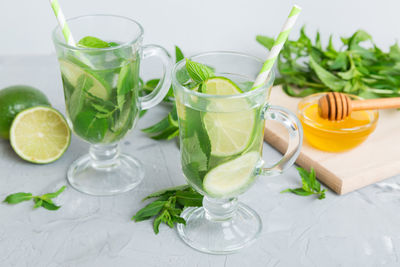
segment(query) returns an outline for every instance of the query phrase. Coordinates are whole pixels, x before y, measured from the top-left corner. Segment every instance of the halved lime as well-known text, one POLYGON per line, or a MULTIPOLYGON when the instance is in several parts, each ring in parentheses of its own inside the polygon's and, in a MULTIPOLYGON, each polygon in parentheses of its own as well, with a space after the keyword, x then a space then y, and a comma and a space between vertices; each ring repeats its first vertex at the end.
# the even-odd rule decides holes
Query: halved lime
POLYGON ((99 77, 90 71, 78 65, 66 60, 60 59, 60 68, 63 75, 73 87, 77 88, 78 86, 79 80, 86 80, 81 78, 83 77, 93 82, 93 84, 88 90, 89 93, 95 96, 104 100, 109 100, 111 93, 111 89, 108 84, 99 77))
MULTIPOLYGON (((214 99, 210 102, 211 110, 203 114, 203 122, 211 143, 211 154, 215 156, 228 156, 237 154, 243 151, 251 141, 256 117, 254 107, 253 110, 245 99, 237 99, 233 100, 225 99, 214 99), (221 111, 213 112, 213 108, 221 111), (234 112, 229 112, 235 109, 239 110, 234 112)), ((203 93, 218 95, 227 95, 240 94, 241 92, 239 88, 231 81, 227 78, 215 77, 206 81, 203 93)))
POLYGON ((257 152, 249 152, 234 159, 218 166, 213 169, 206 174, 203 181, 203 185, 206 192, 213 196, 218 197, 223 197, 232 195, 236 192, 246 188, 246 185, 250 184, 254 177, 254 169, 261 155, 257 152))
POLYGON ((68 125, 64 117, 56 110, 49 107, 39 106, 24 110, 17 115, 12 124, 10 131, 10 142, 15 152, 23 159, 30 162, 42 164, 53 162, 62 156, 67 149, 70 143, 71 135, 68 125))
POLYGON ((15 86, 11 86, 0 90, 0 137, 4 138, 9 139, 9 133, 12 122, 17 114, 23 110, 32 107, 41 105, 44 106, 51 106, 48 99, 42 92, 35 88, 29 86, 23 85, 17 85, 15 86))

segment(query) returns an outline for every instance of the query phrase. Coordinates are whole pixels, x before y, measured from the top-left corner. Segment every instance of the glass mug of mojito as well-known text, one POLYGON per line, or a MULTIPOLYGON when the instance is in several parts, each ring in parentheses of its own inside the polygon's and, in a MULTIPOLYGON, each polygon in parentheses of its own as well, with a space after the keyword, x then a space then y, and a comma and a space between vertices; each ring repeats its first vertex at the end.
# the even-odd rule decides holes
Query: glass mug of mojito
POLYGON ((81 138, 91 144, 89 154, 78 159, 70 166, 67 176, 70 183, 74 188, 82 192, 93 195, 113 195, 131 190, 140 183, 144 176, 144 171, 140 161, 130 156, 119 152, 118 143, 135 124, 141 110, 151 108, 160 102, 166 94, 170 86, 172 65, 169 54, 163 48, 153 45, 142 46, 143 30, 141 25, 135 21, 121 16, 105 15, 92 15, 74 18, 67 21, 74 38, 79 41, 76 46, 69 45, 65 42, 61 28, 57 27, 53 33, 53 41, 55 45, 61 72, 68 121, 74 133, 81 138), (140 86, 139 70, 141 59, 157 56, 163 64, 163 76, 158 85, 152 93, 143 97, 139 96, 140 86))
POLYGON ((247 206, 237 201, 237 196, 249 189, 258 175, 272 176, 280 174, 293 164, 301 149, 303 135, 301 125, 296 116, 286 109, 270 105, 268 101, 274 78, 273 72, 259 89, 250 90, 255 79, 263 64, 262 60, 249 55, 231 52, 210 52, 193 56, 190 60, 177 62, 173 70, 172 79, 179 122, 181 161, 183 172, 189 184, 197 191, 204 195, 202 208, 187 208, 181 215, 186 221, 186 225, 178 224, 178 234, 189 246, 204 252, 218 254, 232 253, 249 244, 257 238, 262 228, 261 220, 257 213, 247 206), (284 125, 289 133, 289 144, 287 152, 279 162, 271 166, 263 166, 262 153, 265 120, 274 120, 284 125), (190 75, 193 70, 199 72, 190 75))

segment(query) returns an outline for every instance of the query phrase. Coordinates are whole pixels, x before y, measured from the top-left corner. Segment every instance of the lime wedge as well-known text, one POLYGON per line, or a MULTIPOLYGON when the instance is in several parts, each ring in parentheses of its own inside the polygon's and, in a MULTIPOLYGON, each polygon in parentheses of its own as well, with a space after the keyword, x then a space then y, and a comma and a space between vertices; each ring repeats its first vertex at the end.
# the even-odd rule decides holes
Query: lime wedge
POLYGON ((49 107, 39 106, 24 110, 17 115, 12 124, 10 131, 10 139, 11 145, 16 153, 23 159, 30 162, 42 164, 53 162, 62 156, 67 149, 70 143, 71 135, 68 125, 64 117, 56 110, 49 107))
MULTIPOLYGON (((219 109, 217 110, 225 110, 229 111, 238 106, 243 105, 237 112, 205 112, 203 116, 203 123, 208 134, 211 144, 211 154, 215 156, 229 156, 237 154, 245 150, 251 142, 253 130, 255 123, 255 110, 250 108, 248 102, 244 99, 235 99, 235 101, 231 101, 224 99, 215 99, 209 104, 219 109)), ((226 95, 241 94, 240 90, 233 82, 226 78, 215 77, 206 81, 203 93, 218 95, 226 95)))
POLYGON ((203 185, 206 192, 213 196, 218 197, 225 197, 234 194, 241 190, 246 188, 253 180, 254 176, 254 169, 261 155, 257 152, 249 152, 234 159, 218 166, 213 169, 206 174, 203 181, 203 185))
POLYGON ((69 61, 64 60, 60 58, 60 68, 63 75, 73 87, 77 88, 79 81, 83 77, 93 82, 93 84, 88 90, 89 93, 95 96, 104 100, 109 100, 111 93, 111 89, 106 82, 96 75, 89 70, 75 64, 69 61))

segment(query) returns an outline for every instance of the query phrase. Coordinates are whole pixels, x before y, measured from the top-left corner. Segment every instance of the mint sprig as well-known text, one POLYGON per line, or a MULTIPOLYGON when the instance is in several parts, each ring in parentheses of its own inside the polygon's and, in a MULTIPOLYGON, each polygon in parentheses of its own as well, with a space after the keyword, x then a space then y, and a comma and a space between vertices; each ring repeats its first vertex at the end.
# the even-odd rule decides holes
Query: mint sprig
MULTIPOLYGON (((397 43, 390 46, 388 52, 382 51, 374 42, 371 35, 362 30, 358 30, 351 36, 347 38, 341 37, 340 40, 342 44, 338 50, 334 47, 331 34, 327 46, 322 47, 320 33, 318 31, 313 39, 306 35, 304 25, 300 31, 299 38, 295 40, 287 40, 278 58, 277 66, 281 76, 275 80, 275 84, 281 84, 285 92, 290 96, 301 97, 320 92, 334 91, 354 94, 366 98, 399 97, 400 77, 400 48, 397 43)), ((270 51, 274 39, 267 36, 257 36, 256 40, 270 51)))
POLYGON ((297 195, 303 196, 316 195, 318 196, 318 199, 324 199, 325 195, 326 189, 321 189, 321 185, 316 178, 316 174, 314 169, 312 167, 310 172, 308 172, 304 169, 300 167, 297 168, 302 180, 302 188, 288 189, 281 191, 281 193, 291 192, 297 195))
POLYGON ((202 206, 202 202, 203 196, 195 191, 188 185, 181 185, 183 186, 172 187, 153 193, 143 199, 143 201, 153 198, 157 199, 150 203, 136 213, 131 219, 138 222, 154 218, 153 227, 155 234, 159 234, 159 227, 162 222, 167 225, 172 229, 176 223, 186 224, 185 220, 180 215, 183 210, 188 207, 197 207, 202 206))
POLYGON ((39 196, 34 196, 30 193, 21 192, 8 195, 5 199, 4 202, 10 204, 17 204, 26 201, 33 200, 35 204, 34 207, 35 209, 41 207, 42 207, 48 210, 57 210, 62 206, 59 206, 55 205, 52 199, 56 198, 58 196, 65 190, 66 186, 62 186, 59 190, 53 193, 49 193, 39 196))
POLYGON ((203 64, 196 62, 190 60, 186 58, 186 68, 189 75, 193 81, 197 83, 201 83, 206 80, 210 78, 214 77, 214 71, 209 67, 203 64))

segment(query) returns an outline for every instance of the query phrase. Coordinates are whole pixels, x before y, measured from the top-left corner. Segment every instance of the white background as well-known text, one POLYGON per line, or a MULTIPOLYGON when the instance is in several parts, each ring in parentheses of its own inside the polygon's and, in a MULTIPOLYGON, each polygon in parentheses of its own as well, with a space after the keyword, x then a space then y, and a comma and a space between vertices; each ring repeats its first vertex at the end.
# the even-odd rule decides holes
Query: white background
MULTIPOLYGON (((262 34, 273 36, 278 33, 293 3, 297 3, 303 7, 303 11, 291 37, 296 37, 301 25, 306 24, 308 33, 313 36, 318 28, 323 35, 323 40, 327 40, 329 34, 333 33, 337 38, 341 35, 347 36, 361 27, 372 34, 377 44, 386 49, 400 37, 400 20, 399 16, 400 0, 300 0, 296 2, 288 0, 134 0, 59 0, 66 17, 72 17, 85 14, 102 13, 118 14, 130 17, 138 21, 145 27, 145 43, 154 43, 159 44, 172 51, 174 43, 179 45, 186 54, 190 54, 208 50, 236 50, 251 53, 261 57, 265 56, 265 50, 255 42, 255 35, 262 34)), ((54 50, 50 36, 56 22, 48 0, 0 0, 0 55, 51 54, 54 50)))

